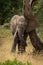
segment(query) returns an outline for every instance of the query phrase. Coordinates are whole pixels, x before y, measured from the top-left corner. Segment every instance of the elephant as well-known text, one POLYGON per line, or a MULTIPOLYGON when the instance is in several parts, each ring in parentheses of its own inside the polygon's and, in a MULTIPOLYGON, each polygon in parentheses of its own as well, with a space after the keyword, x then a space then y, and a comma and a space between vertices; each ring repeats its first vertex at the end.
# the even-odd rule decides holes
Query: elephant
POLYGON ((25 19, 23 15, 22 16, 16 15, 12 17, 10 23, 10 28, 12 33, 14 37, 14 43, 13 41, 12 51, 15 51, 16 50, 16 46, 18 42, 18 51, 20 52, 24 52, 27 45, 26 42, 27 33, 25 31, 27 26, 27 22, 25 22, 25 19), (25 34, 26 34, 26 35, 25 36, 25 34))

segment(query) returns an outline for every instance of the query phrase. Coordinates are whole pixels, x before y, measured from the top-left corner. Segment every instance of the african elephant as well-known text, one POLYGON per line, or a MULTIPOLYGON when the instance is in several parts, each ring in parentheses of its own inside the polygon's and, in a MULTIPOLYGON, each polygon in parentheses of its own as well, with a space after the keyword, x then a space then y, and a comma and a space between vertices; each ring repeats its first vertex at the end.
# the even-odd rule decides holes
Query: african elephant
POLYGON ((27 33, 25 33, 26 28, 27 24, 27 22, 25 22, 25 20, 24 16, 22 16, 16 15, 12 17, 10 22, 10 26, 12 33, 14 37, 13 48, 12 46, 12 51, 17 49, 16 48, 17 42, 18 44, 18 50, 20 51, 21 49, 21 53, 23 51, 24 53, 25 50, 26 44, 27 46, 26 41, 27 33), (25 36, 25 34, 26 34, 26 35, 25 36))

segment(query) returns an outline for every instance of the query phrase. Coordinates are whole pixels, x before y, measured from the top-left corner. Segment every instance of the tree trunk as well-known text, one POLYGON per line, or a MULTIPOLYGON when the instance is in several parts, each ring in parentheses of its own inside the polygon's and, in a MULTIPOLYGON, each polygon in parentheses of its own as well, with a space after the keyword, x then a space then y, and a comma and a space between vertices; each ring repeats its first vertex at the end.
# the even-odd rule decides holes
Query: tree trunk
POLYGON ((28 23, 28 26, 27 29, 26 29, 28 32, 27 33, 29 32, 29 36, 30 36, 31 42, 36 51, 39 50, 40 51, 40 50, 43 50, 43 43, 41 41, 40 38, 38 38, 35 28, 36 29, 37 25, 36 23, 37 23, 37 20, 35 19, 35 16, 32 14, 32 9, 35 4, 37 2, 36 0, 23 0, 24 2, 23 2, 23 6, 24 6, 24 16, 26 20, 28 20, 26 21, 28 23), (28 22, 27 21, 28 21, 28 22), (30 29, 31 29, 31 30, 30 29), (30 30, 30 31, 29 31, 30 30))
POLYGON ((34 31, 29 32, 30 39, 32 43, 32 44, 36 51, 40 51, 43 50, 43 44, 40 39, 40 37, 39 39, 35 30, 32 30, 34 31))

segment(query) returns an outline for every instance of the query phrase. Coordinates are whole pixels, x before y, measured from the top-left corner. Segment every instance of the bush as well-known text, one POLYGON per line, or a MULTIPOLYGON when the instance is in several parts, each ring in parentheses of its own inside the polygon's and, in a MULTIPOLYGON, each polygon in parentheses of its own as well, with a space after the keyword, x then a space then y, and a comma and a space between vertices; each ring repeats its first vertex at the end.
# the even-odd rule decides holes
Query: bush
POLYGON ((10 23, 4 23, 3 27, 6 29, 10 29, 10 23))
POLYGON ((13 61, 9 61, 9 60, 4 63, 1 63, 0 61, 0 65, 31 65, 31 63, 26 62, 28 63, 23 63, 19 61, 16 60, 16 59, 13 61))

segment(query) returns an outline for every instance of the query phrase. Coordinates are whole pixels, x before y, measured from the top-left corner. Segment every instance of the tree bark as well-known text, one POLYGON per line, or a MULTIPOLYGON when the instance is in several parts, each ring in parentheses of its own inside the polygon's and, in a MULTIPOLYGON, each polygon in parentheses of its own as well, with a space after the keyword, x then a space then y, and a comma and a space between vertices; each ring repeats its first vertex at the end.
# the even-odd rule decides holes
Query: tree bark
POLYGON ((36 32, 36 30, 31 30, 33 31, 29 32, 30 39, 32 43, 32 44, 36 51, 40 51, 43 50, 43 43, 38 36, 36 32))
POLYGON ((27 33, 29 32, 30 40, 31 40, 31 42, 36 51, 39 50, 40 51, 40 50, 43 50, 43 43, 41 42, 40 38, 37 36, 36 30, 35 30, 37 26, 37 23, 38 22, 37 19, 35 19, 35 16, 32 14, 32 9, 36 2, 36 0, 24 0, 23 5, 24 5, 24 16, 27 21, 26 22, 28 21, 28 26, 26 31, 28 31, 27 33), (30 30, 30 31, 29 31, 30 30))

